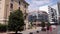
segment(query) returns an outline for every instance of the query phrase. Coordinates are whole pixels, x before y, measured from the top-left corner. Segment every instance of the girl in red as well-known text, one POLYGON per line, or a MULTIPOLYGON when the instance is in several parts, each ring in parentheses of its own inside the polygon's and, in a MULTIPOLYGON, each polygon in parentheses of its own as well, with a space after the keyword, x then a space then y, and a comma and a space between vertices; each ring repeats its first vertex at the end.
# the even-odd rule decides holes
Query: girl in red
POLYGON ((52 27, 50 25, 49 30, 52 31, 52 27))

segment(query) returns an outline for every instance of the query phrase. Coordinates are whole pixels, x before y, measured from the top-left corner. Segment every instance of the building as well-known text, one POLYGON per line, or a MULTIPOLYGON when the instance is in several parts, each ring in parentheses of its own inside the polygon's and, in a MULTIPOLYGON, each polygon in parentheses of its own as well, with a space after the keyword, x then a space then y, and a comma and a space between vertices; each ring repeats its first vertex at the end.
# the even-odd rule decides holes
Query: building
POLYGON ((49 21, 52 23, 57 23, 57 13, 56 9, 53 8, 49 6, 48 5, 49 9, 48 7, 49 11, 49 21))
POLYGON ((57 23, 59 23, 60 25, 60 1, 58 0, 55 5, 51 6, 51 7, 55 9, 57 14, 57 23))
POLYGON ((55 5, 53 6, 52 7, 56 10, 57 14, 57 21, 60 25, 60 1, 57 1, 55 5))
POLYGON ((28 4, 29 5, 25 0, 0 0, 0 23, 2 24, 6 24, 8 20, 9 17, 7 17, 11 14, 9 13, 15 10, 20 9, 23 13, 25 15, 28 8, 28 4))
POLYGON ((28 18, 28 20, 31 24, 31 21, 33 25, 36 24, 37 24, 37 26, 43 22, 45 22, 45 23, 49 21, 48 17, 48 13, 44 11, 36 11, 36 12, 35 14, 35 10, 34 12, 29 13, 28 18), (31 13, 32 13, 32 14, 31 15, 31 13))
POLYGON ((58 17, 58 22, 60 25, 60 2, 57 2, 58 14, 59 14, 58 17))
POLYGON ((59 17, 60 15, 60 3, 59 2, 57 3, 58 7, 59 17))
POLYGON ((43 10, 47 12, 49 17, 49 22, 52 23, 56 23, 58 18, 58 15, 56 14, 58 14, 55 8, 50 7, 52 6, 45 5, 47 6, 43 6, 39 8, 39 10, 43 10))
POLYGON ((34 22, 35 20, 40 21, 44 20, 45 22, 48 21, 48 14, 44 11, 37 11, 37 13, 35 14, 30 14, 28 18, 29 22, 32 22, 30 21, 34 22))

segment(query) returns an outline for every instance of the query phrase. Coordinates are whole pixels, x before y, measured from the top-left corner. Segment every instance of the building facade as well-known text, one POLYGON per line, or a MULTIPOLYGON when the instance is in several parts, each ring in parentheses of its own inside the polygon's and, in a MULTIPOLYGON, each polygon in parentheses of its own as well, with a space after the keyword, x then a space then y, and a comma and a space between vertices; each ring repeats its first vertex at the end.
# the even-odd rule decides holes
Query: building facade
POLYGON ((36 13, 33 12, 29 13, 28 18, 28 20, 31 24, 31 21, 33 25, 36 24, 37 24, 37 26, 43 22, 47 23, 49 21, 48 17, 48 13, 44 11, 36 11, 36 13), (31 13, 32 13, 32 14, 31 15, 31 13))
POLYGON ((57 23, 57 11, 53 8, 49 6, 48 5, 49 9, 48 7, 49 11, 49 21, 52 23, 57 23))
POLYGON ((46 5, 41 7, 38 9, 46 11, 48 13, 49 19, 50 24, 51 23, 55 23, 58 19, 58 15, 57 11, 58 13, 57 9, 58 8, 56 8, 53 6, 54 7, 46 5))
POLYGON ((47 22, 48 20, 48 13, 44 11, 37 11, 37 13, 35 14, 30 14, 28 18, 29 22, 32 22, 30 21, 34 22, 36 20, 42 22, 43 21, 47 22))
POLYGON ((58 7, 59 17, 60 15, 60 3, 59 2, 57 3, 58 7))
POLYGON ((0 0, 0 23, 2 24, 6 24, 8 20, 9 17, 7 17, 11 14, 9 13, 15 10, 19 9, 23 12, 24 16, 25 16, 25 15, 28 10, 28 6, 29 4, 24 0, 0 0))
POLYGON ((58 22, 60 25, 60 2, 57 2, 58 14, 59 14, 58 17, 58 22))

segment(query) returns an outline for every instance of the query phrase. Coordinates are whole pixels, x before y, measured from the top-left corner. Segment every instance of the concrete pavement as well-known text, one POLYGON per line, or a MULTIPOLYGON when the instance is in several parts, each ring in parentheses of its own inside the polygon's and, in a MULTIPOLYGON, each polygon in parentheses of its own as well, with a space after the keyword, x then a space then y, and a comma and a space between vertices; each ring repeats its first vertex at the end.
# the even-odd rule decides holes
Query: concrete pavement
MULTIPOLYGON (((57 34, 58 31, 57 30, 58 28, 55 29, 51 31, 41 31, 41 27, 36 27, 38 28, 34 29, 35 28, 27 30, 21 32, 17 32, 20 33, 27 34, 31 33, 36 34, 57 34), (37 32, 38 31, 40 32, 37 32)), ((9 34, 7 33, 0 33, 1 34, 9 34)), ((13 32, 8 32, 11 33, 15 33, 13 32)))

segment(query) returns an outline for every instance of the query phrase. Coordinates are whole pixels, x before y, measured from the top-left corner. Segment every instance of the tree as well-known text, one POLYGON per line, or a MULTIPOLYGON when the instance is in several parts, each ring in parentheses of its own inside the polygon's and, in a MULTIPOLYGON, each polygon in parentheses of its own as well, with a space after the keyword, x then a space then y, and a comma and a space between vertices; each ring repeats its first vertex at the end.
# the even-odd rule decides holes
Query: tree
POLYGON ((48 21, 47 26, 47 30, 49 30, 49 28, 51 25, 48 21))
POLYGON ((43 22, 41 23, 42 31, 45 31, 45 27, 44 29, 45 25, 45 22, 43 22))
POLYGON ((8 26, 8 30, 11 31, 15 31, 16 33, 17 34, 18 31, 22 31, 24 24, 23 14, 21 10, 16 10, 12 12, 11 12, 9 17, 8 26))
POLYGON ((31 30, 33 25, 31 21, 30 24, 31 30))
POLYGON ((49 29, 51 25, 48 21, 47 26, 47 34, 49 34, 49 29))

